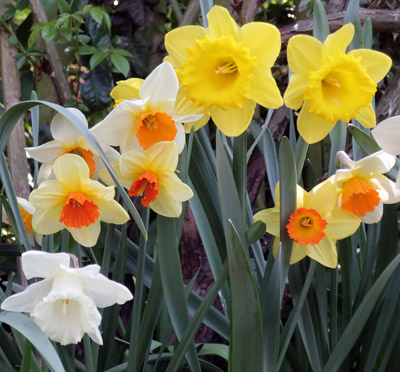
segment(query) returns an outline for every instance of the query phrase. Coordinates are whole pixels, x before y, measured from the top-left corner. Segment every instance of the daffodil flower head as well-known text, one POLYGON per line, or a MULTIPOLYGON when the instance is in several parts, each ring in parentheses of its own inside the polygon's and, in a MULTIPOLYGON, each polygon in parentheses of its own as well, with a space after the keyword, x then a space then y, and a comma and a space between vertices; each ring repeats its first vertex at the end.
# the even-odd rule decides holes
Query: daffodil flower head
MULTIPOLYGON (((142 196, 141 202, 143 206, 149 206, 155 213, 168 217, 179 217, 182 211, 182 202, 186 201, 192 197, 193 193, 189 186, 183 183, 175 173, 178 162, 178 152, 175 142, 157 142, 147 150, 139 149, 135 149, 127 152, 122 155, 119 164, 113 165, 122 184, 129 192, 129 196, 142 196)), ((108 184, 113 184, 112 180, 105 168, 100 175, 101 179, 108 184)))
MULTIPOLYGON (((90 170, 90 177, 96 179, 99 171, 104 165, 100 157, 78 129, 66 118, 58 112, 53 119, 50 126, 50 130, 54 140, 48 142, 40 146, 27 148, 25 149, 29 156, 42 163, 38 176, 38 184, 48 179, 53 179, 54 175, 52 172, 52 165, 56 159, 65 154, 75 154, 81 156, 87 164, 90 170)), ((107 145, 100 143, 106 155, 111 162, 118 161, 119 156, 118 152, 107 145)), ((86 128, 88 128, 88 123, 85 116, 80 110, 73 108, 67 108, 73 115, 77 117, 86 128)))
MULTIPOLYGON (((20 197, 16 197, 19 207, 25 228, 28 234, 29 235, 34 234, 36 242, 41 245, 42 240, 42 236, 33 229, 32 224, 32 217, 35 212, 35 208, 29 201, 25 199, 20 197)), ((7 215, 6 210, 2 206, 2 222, 10 225, 10 221, 7 215)))
MULTIPOLYGON (((326 267, 333 268, 337 267, 337 254, 336 241, 349 236, 357 230, 361 221, 357 216, 336 206, 337 192, 336 187, 330 182, 323 182, 315 187, 309 192, 307 192, 299 186, 297 186, 297 201, 296 210, 291 215, 286 225, 287 232, 293 240, 293 246, 290 260, 290 264, 296 263, 307 256, 317 261, 326 267)), ((278 238, 274 240, 273 250, 275 257, 279 248, 280 224, 280 215, 279 182, 275 189, 276 203, 274 208, 263 210, 254 215, 254 221, 263 221, 266 225, 266 231, 278 238)))
MULTIPOLYGON (((191 112, 187 115, 178 115, 175 111, 175 101, 179 86, 179 82, 174 69, 169 62, 164 62, 155 69, 140 85, 138 92, 138 98, 134 97, 123 101, 116 106, 105 119, 92 128, 92 133, 110 145, 120 147, 122 153, 140 147, 146 150, 155 143, 162 141, 176 141, 180 153, 185 145, 185 131, 182 123, 196 121, 202 116, 191 112)), ((131 84, 125 83, 114 89, 119 88, 114 95, 120 99, 135 94, 131 84)))
POLYGON ((22 268, 28 280, 35 277, 44 279, 28 286, 24 291, 13 295, 5 299, 1 304, 1 308, 7 311, 26 312, 50 339, 65 345, 78 343, 86 332, 96 343, 102 345, 102 338, 98 328, 101 322, 101 316, 96 307, 102 308, 110 306, 116 303, 121 304, 132 299, 132 295, 128 289, 120 283, 110 280, 99 272, 101 268, 97 265, 91 265, 81 268, 70 268, 70 256, 65 253, 50 253, 38 251, 29 251, 22 254, 22 268))
POLYGON ((135 99, 140 99, 139 91, 140 87, 143 83, 143 79, 137 78, 132 78, 116 82, 117 86, 112 89, 109 95, 114 99, 115 103, 114 107, 126 100, 135 99))
POLYGON ((257 103, 269 108, 279 108, 283 102, 277 85, 271 74, 271 69, 280 52, 281 40, 279 30, 271 24, 259 22, 253 22, 239 27, 226 9, 216 5, 210 11, 207 16, 209 26, 205 28, 200 26, 185 26, 170 31, 165 37, 165 45, 169 55, 167 59, 178 70, 181 85, 178 93, 176 106, 179 113, 184 114, 191 112, 205 113, 210 115, 217 127, 227 136, 238 136, 246 130, 250 123, 257 103))
POLYGON ((336 155, 340 162, 348 168, 337 170, 336 174, 330 178, 330 182, 334 182, 339 191, 339 204, 341 208, 350 212, 358 216, 366 223, 376 223, 381 219, 383 211, 383 204, 390 204, 400 202, 400 190, 396 187, 395 183, 382 174, 385 174, 395 165, 395 157, 383 151, 376 152, 358 161, 351 160, 345 152, 341 151, 336 155))
POLYGON ((325 138, 338 120, 348 122, 352 119, 357 119, 365 128, 373 128, 376 123, 375 113, 371 103, 376 91, 378 82, 383 79, 390 69, 392 62, 390 58, 382 53, 366 49, 357 49, 346 53, 346 49, 354 37, 354 25, 346 24, 336 32, 328 36, 326 40, 322 43, 315 38, 307 35, 296 35, 289 40, 287 51, 287 55, 289 66, 293 73, 290 79, 288 87, 284 95, 285 105, 296 110, 301 109, 297 122, 297 127, 300 134, 308 143, 315 143, 325 138))
POLYGON ((114 199, 114 187, 107 187, 89 178, 89 168, 82 157, 72 154, 66 154, 56 160, 53 167, 56 180, 48 180, 41 183, 38 188, 31 193, 29 199, 36 209, 32 219, 32 225, 35 231, 45 235, 55 233, 65 228, 69 231, 74 239, 80 244, 86 247, 90 247, 96 244, 100 231, 100 221, 117 224, 123 224, 129 220, 129 215, 114 199))

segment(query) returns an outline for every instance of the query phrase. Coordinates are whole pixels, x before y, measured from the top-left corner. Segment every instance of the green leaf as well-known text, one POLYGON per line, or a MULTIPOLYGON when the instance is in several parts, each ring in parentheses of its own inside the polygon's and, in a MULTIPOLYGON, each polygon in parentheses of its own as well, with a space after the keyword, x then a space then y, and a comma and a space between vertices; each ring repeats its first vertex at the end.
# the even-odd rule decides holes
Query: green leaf
POLYGON ((78 47, 78 53, 81 55, 90 55, 95 53, 97 49, 95 47, 86 45, 82 45, 78 47))
POLYGON ((55 27, 54 22, 50 23, 49 23, 42 27, 41 32, 41 34, 43 38, 46 42, 49 42, 55 38, 57 34, 57 31, 55 27))
POLYGON ((114 54, 116 54, 127 57, 133 57, 133 55, 129 52, 123 49, 117 48, 110 48, 112 49, 108 50, 114 54))
POLYGON ((28 48, 32 48, 32 47, 38 39, 41 32, 42 27, 35 27, 30 34, 27 42, 28 48))
POLYGON ((56 351, 51 343, 41 330, 31 319, 24 315, 19 313, 3 311, 4 312, 0 312, 0 322, 6 323, 27 338, 42 356, 51 370, 55 372, 61 372, 65 371, 60 359, 56 351))
POLYGON ((103 16, 104 11, 99 7, 95 6, 90 9, 90 14, 91 16, 95 21, 96 22, 101 25, 102 24, 103 16))
POLYGON ((126 77, 128 76, 130 69, 130 65, 127 59, 119 54, 111 54, 111 59, 112 63, 119 72, 120 72, 126 77))
POLYGON ((329 24, 326 12, 324 7, 320 0, 314 0, 313 21, 313 36, 317 38, 319 41, 323 42, 329 34, 329 24))
POLYGON ((94 54, 93 54, 91 58, 90 59, 90 66, 91 70, 95 70, 93 69, 102 62, 109 54, 108 52, 98 52, 94 54))
POLYGON ((250 245, 257 241, 264 235, 266 230, 266 226, 264 222, 260 221, 256 221, 246 232, 246 236, 248 244, 250 245))
POLYGON ((364 153, 368 155, 381 150, 381 149, 374 139, 367 134, 362 130, 354 125, 349 124, 351 125, 348 125, 348 130, 353 137, 364 153))
POLYGON ((71 6, 69 4, 66 0, 58 0, 57 3, 61 14, 62 13, 66 13, 71 14, 72 12, 71 6))

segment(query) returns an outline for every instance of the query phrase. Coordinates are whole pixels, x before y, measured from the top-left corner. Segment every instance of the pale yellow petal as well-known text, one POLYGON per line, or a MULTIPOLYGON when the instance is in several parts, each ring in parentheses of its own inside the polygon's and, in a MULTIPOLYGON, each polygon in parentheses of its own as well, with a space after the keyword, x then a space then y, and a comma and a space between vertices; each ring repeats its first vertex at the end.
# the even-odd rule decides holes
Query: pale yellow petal
POLYGON ((248 100, 243 103, 242 108, 233 108, 229 107, 226 111, 217 107, 213 107, 211 111, 211 117, 218 128, 223 133, 227 136, 234 137, 238 136, 244 132, 249 126, 253 116, 256 104, 256 102, 252 100, 248 100))
POLYGON ((75 241, 76 241, 80 244, 85 247, 92 247, 96 244, 101 230, 100 219, 93 223, 88 226, 83 226, 79 228, 67 227, 67 229, 71 234, 75 241))
POLYGON ((232 35, 237 41, 237 39, 240 28, 233 19, 226 8, 219 6, 215 6, 207 13, 208 25, 208 30, 211 37, 216 38, 232 35))
POLYGON ((117 201, 113 200, 107 201, 101 200, 97 200, 96 203, 98 205, 100 214, 99 219, 104 222, 109 223, 118 224, 122 224, 128 221, 130 218, 128 214, 125 210, 117 201))
POLYGON ((293 72, 297 72, 301 73, 306 74, 310 71, 314 71, 319 69, 322 62, 322 58, 321 54, 322 50, 322 43, 315 38, 307 35, 296 35, 289 39, 287 50, 287 56, 289 67, 293 72))
POLYGON ((41 183, 39 187, 31 192, 29 196, 29 201, 37 208, 41 208, 45 209, 50 208, 61 203, 64 204, 66 199, 69 192, 67 187, 63 184, 55 180, 48 180, 41 183))
POLYGON ((302 74, 293 73, 290 78, 288 86, 284 94, 284 101, 286 106, 295 110, 298 110, 301 106, 304 100, 304 93, 307 88, 307 76, 302 74))
POLYGON ((293 243, 291 256, 290 259, 290 265, 294 264, 306 257, 306 251, 305 246, 303 246, 300 244, 294 241, 293 243))
POLYGON ((257 57, 257 61, 263 64, 267 67, 272 67, 274 64, 279 54, 281 47, 281 37, 278 28, 271 24, 263 22, 250 22, 243 26, 240 31, 245 46, 250 49, 250 54, 257 57))
POLYGON ((186 201, 193 197, 193 192, 189 186, 182 182, 176 174, 171 172, 165 172, 159 176, 159 183, 160 189, 162 188, 168 194, 168 198, 181 202, 186 201))
POLYGON ((190 134, 192 126, 194 126, 194 131, 196 131, 207 124, 210 119, 210 115, 208 114, 204 114, 200 120, 188 123, 184 123, 185 132, 190 134))
POLYGON ((32 226, 35 231, 39 233, 44 235, 53 234, 65 228, 65 225, 59 221, 64 203, 58 204, 49 208, 44 209, 40 208, 37 208, 35 213, 32 219, 32 226))
POLYGON ((369 106, 366 106, 362 108, 357 112, 356 116, 356 120, 357 120, 366 128, 374 128, 376 124, 376 117, 374 109, 371 103, 369 106))
POLYGON ((182 212, 182 202, 175 200, 162 190, 160 192, 155 201, 151 202, 149 206, 155 212, 160 215, 167 217, 176 218, 180 216, 182 212))
POLYGON ((69 190, 74 191, 79 191, 81 180, 88 179, 89 177, 89 168, 86 162, 81 156, 73 154, 66 154, 56 159, 53 165, 53 171, 56 176, 58 181, 63 183, 69 190))
POLYGON ((96 203, 98 199, 107 200, 113 200, 115 193, 115 188, 112 186, 103 186, 100 182, 90 179, 86 179, 81 182, 81 189, 79 189, 96 203))
MULTIPOLYGON (((107 168, 105 167, 101 169, 99 173, 99 179, 100 179, 107 185, 111 186, 115 186, 115 184, 107 168)), ((111 164, 112 167, 117 176, 117 177, 120 181, 122 184, 122 179, 124 178, 121 174, 119 165, 119 161, 118 163, 111 164)))
POLYGON ((166 171, 174 172, 178 164, 178 149, 176 143, 173 141, 163 141, 157 143, 153 145, 147 150, 146 155, 148 159, 147 165, 148 169, 152 170, 156 173, 160 173, 166 171))
POLYGON ((122 155, 119 165, 122 178, 121 181, 125 178, 125 179, 129 179, 133 177, 135 179, 142 173, 146 170, 147 158, 145 151, 140 149, 135 149, 127 152, 122 155))
POLYGON ((256 68, 254 71, 254 75, 251 81, 249 89, 249 94, 252 99, 261 105, 267 108, 280 108, 283 104, 283 100, 275 80, 272 76, 271 71, 263 66, 259 66, 262 68, 256 68))
POLYGON ((135 78, 130 78, 130 79, 119 81, 115 84, 118 84, 111 90, 110 95, 114 100, 116 105, 122 102, 122 101, 134 98, 139 99, 139 89, 142 83, 143 83, 143 79, 135 78))
POLYGON ((375 83, 380 82, 387 74, 392 66, 392 62, 391 58, 384 54, 380 52, 368 49, 357 49, 348 53, 353 55, 357 58, 361 58, 360 62, 362 66, 366 69, 368 74, 375 83))
POLYGON ((322 216, 327 213, 331 211, 335 208, 337 196, 337 191, 336 187, 332 182, 328 181, 324 181, 316 186, 304 196, 304 208, 309 208, 314 209, 322 216))
POLYGON ((338 260, 337 255, 336 241, 328 237, 324 237, 318 244, 314 245, 309 245, 305 246, 306 255, 323 265, 329 268, 336 268, 338 260))
POLYGON ((175 110, 177 114, 182 115, 199 114, 203 114, 205 113, 204 108, 203 106, 195 106, 193 102, 187 98, 184 91, 184 87, 181 85, 178 90, 175 103, 175 110))
POLYGON ((348 23, 327 37, 323 44, 324 46, 324 50, 327 56, 333 56, 339 52, 344 54, 348 46, 351 42, 354 36, 354 26, 350 23, 348 23))
POLYGON ((335 123, 329 123, 325 121, 322 117, 314 115, 308 111, 308 103, 306 100, 300 112, 299 116, 297 120, 297 128, 300 134, 304 139, 307 143, 312 144, 320 141, 325 138, 334 127, 335 123))
POLYGON ((378 124, 371 132, 372 135, 378 144, 382 149, 390 154, 395 155, 400 154, 400 116, 394 116, 387 119, 378 124))
POLYGON ((351 235, 356 232, 359 226, 361 221, 358 217, 351 213, 340 208, 335 207, 330 213, 324 215, 322 218, 326 220, 327 224, 325 231, 326 235, 338 240, 345 238, 351 235))
POLYGON ((280 235, 280 215, 279 208, 275 207, 273 208, 265 209, 258 212, 253 217, 255 222, 257 221, 261 221, 265 223, 266 225, 266 231, 271 234, 277 237, 281 236, 280 235))
POLYGON ((169 32, 165 35, 165 46, 169 56, 168 60, 174 67, 179 69, 184 62, 188 59, 189 55, 188 49, 194 47, 196 40, 202 39, 206 36, 207 32, 205 28, 198 26, 189 25, 189 26, 180 27, 173 30, 169 32))

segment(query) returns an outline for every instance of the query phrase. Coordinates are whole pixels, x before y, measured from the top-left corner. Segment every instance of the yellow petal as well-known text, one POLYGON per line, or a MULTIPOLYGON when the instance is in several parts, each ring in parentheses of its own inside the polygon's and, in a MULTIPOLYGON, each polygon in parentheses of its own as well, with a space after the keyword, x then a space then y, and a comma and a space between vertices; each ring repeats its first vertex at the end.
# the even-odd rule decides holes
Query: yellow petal
POLYGON ((293 72, 297 72, 306 74, 310 71, 318 70, 322 62, 321 56, 322 46, 321 42, 315 38, 307 35, 296 35, 291 38, 288 43, 287 51, 287 55, 289 67, 293 72))
POLYGON ((194 131, 196 131, 207 124, 210 118, 210 115, 208 114, 204 114, 201 119, 200 119, 197 121, 188 123, 184 123, 185 132, 188 133, 192 132, 191 131, 192 126, 194 126, 194 131))
POLYGON ((290 261, 290 265, 297 263, 305 257, 306 257, 306 253, 305 246, 303 246, 300 244, 296 242, 293 242, 292 252, 291 254, 290 261))
POLYGON ((261 221, 265 223, 266 225, 266 231, 271 234, 277 237, 281 236, 280 235, 280 215, 279 208, 276 207, 267 209, 257 212, 253 217, 255 222, 257 221, 261 221))
POLYGON ((297 128, 300 134, 304 139, 307 143, 312 144, 320 141, 327 136, 332 129, 336 123, 327 123, 322 117, 314 115, 308 111, 308 103, 306 100, 300 112, 299 116, 297 120, 297 128))
POLYGON ((369 104, 371 105, 362 108, 357 112, 356 116, 356 120, 357 120, 366 128, 374 128, 376 124, 376 116, 372 104, 369 104))
POLYGON ((71 190, 79 191, 81 180, 89 178, 89 168, 87 164, 83 158, 78 155, 72 154, 66 154, 56 159, 53 165, 53 171, 57 178, 57 180, 61 182, 71 190))
POLYGON ((307 77, 308 76, 296 73, 293 73, 290 78, 288 86, 284 94, 284 101, 286 106, 295 110, 298 110, 301 106, 304 100, 304 93, 307 88, 307 77))
POLYGON ((327 56, 334 56, 338 52, 345 53, 348 46, 351 42, 354 36, 354 27, 350 22, 342 27, 332 34, 327 37, 323 44, 325 46, 324 50, 327 56))
POLYGON ((304 196, 304 208, 310 208, 314 209, 322 216, 331 211, 335 208, 337 196, 337 191, 336 187, 332 182, 328 181, 324 181, 316 186, 304 196))
POLYGON ((169 58, 168 60, 174 67, 179 69, 184 62, 189 56, 188 48, 193 48, 197 39, 203 39, 207 33, 206 29, 200 26, 194 26, 190 25, 174 29, 165 35, 165 46, 169 54, 169 58))
POLYGON ((115 194, 115 190, 113 186, 103 186, 100 182, 90 179, 86 179, 81 182, 81 186, 80 190, 89 197, 97 204, 97 199, 108 200, 113 200, 115 194))
POLYGON ((156 173, 162 172, 167 170, 173 172, 175 171, 178 163, 178 151, 176 143, 173 141, 170 142, 164 141, 156 143, 147 150, 146 155, 148 159, 148 168, 156 173))
POLYGON ((340 208, 334 208, 331 212, 323 216, 327 223, 325 233, 329 236, 337 240, 345 238, 353 234, 357 230, 359 226, 361 221, 358 217, 351 213, 340 208))
POLYGON ((75 241, 76 241, 80 244, 85 247, 90 247, 94 246, 97 242, 100 232, 101 228, 99 219, 94 223, 93 223, 88 226, 83 226, 79 228, 67 227, 67 229, 71 234, 75 241))
POLYGON ((348 53, 353 55, 357 58, 361 58, 360 64, 366 69, 368 74, 375 83, 380 82, 386 75, 389 71, 392 65, 392 61, 390 57, 380 52, 368 49, 357 49, 348 53))
POLYGON ((223 7, 219 6, 214 6, 207 15, 208 23, 208 30, 211 37, 215 38, 232 35, 236 40, 240 29, 239 27, 230 15, 227 9, 223 7))
POLYGON ((128 214, 125 210, 117 201, 113 200, 108 201, 100 200, 96 200, 96 204, 98 205, 100 214, 99 219, 107 223, 120 224, 127 222, 130 218, 128 214))
POLYGON ((275 80, 272 76, 271 71, 263 66, 260 66, 263 68, 257 68, 254 70, 254 74, 250 84, 249 90, 249 94, 252 99, 261 105, 268 108, 278 108, 282 106, 283 102, 280 92, 278 88, 275 80))
POLYGON ((134 179, 135 179, 142 173, 146 170, 147 158, 145 151, 141 149, 135 149, 127 152, 122 155, 120 161, 119 165, 121 174, 123 178, 119 179, 123 182, 124 178, 129 179, 134 178, 131 180, 129 186, 122 183, 124 186, 129 188, 134 179))
POLYGON ((46 235, 55 233, 65 228, 65 225, 59 221, 64 203, 55 205, 49 208, 41 209, 43 208, 37 208, 35 213, 32 219, 32 226, 35 231, 41 234, 45 234, 46 235))
POLYGON ((143 79, 135 78, 130 78, 130 79, 119 81, 115 84, 118 84, 111 90, 110 95, 114 100, 116 105, 122 102, 122 101, 134 98, 139 99, 139 89, 143 82, 143 79))
POLYGON ((156 199, 149 205, 152 210, 158 214, 167 217, 176 218, 180 216, 182 212, 182 202, 175 200, 162 190, 160 192, 156 199))
POLYGON ((55 180, 48 180, 43 182, 42 182, 38 188, 31 192, 29 196, 29 201, 37 208, 41 208, 46 209, 62 203, 63 205, 69 192, 67 187, 63 184, 55 180))
POLYGON ((250 49, 250 54, 257 57, 258 62, 263 64, 267 67, 272 67, 274 64, 279 54, 281 47, 281 38, 279 30, 275 26, 268 23, 260 22, 250 22, 243 26, 240 31, 245 46, 250 49))
POLYGON ((256 102, 252 100, 248 100, 243 103, 242 108, 229 108, 225 111, 217 107, 214 107, 210 110, 211 116, 215 124, 225 135, 229 136, 234 137, 238 136, 244 132, 249 126, 255 110, 256 102))
MULTIPOLYGON (((160 188, 164 189, 166 193, 168 198, 173 200, 182 202, 188 200, 193 197, 193 192, 189 186, 182 182, 176 174, 171 172, 166 172, 159 176, 159 184, 160 188)), ((158 198, 161 196, 159 194, 158 198)))
POLYGON ((323 265, 329 268, 336 268, 338 259, 337 254, 336 241, 328 237, 324 237, 318 244, 314 245, 308 245, 305 247, 306 255, 323 265))
POLYGON ((203 114, 204 112, 204 107, 202 106, 195 106, 193 102, 186 97, 183 86, 181 85, 178 90, 175 103, 175 109, 176 113, 180 115, 199 114, 203 114))

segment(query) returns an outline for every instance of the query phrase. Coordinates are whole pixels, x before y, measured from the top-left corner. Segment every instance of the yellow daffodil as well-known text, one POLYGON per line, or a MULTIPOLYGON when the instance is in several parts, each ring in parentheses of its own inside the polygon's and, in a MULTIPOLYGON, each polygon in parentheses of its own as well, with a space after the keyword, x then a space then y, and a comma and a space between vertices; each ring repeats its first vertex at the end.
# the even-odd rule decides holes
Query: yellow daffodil
POLYGON ((256 103, 269 108, 279 108, 282 104, 282 98, 271 73, 271 68, 279 54, 281 45, 280 31, 270 23, 254 22, 239 27, 225 8, 214 6, 207 15, 209 28, 204 28, 200 26, 185 26, 170 31, 165 37, 165 45, 169 55, 167 59, 177 70, 181 85, 178 93, 176 105, 177 111, 182 114, 195 112, 210 115, 217 126, 226 136, 238 136, 246 130, 250 123, 253 116, 256 103))
POLYGON ((383 211, 383 204, 392 204, 400 201, 400 190, 396 187, 395 183, 387 178, 383 174, 388 172, 395 164, 395 157, 382 151, 377 152, 366 157, 358 161, 351 160, 345 152, 341 151, 336 154, 341 163, 349 168, 337 170, 336 174, 328 180, 336 184, 339 192, 339 206, 343 209, 348 211, 358 216, 366 223, 376 223, 381 219, 383 211))
MULTIPOLYGON (((380 147, 386 152, 390 154, 395 156, 400 154, 400 116, 395 116, 382 121, 370 132, 380 147)), ((398 172, 396 183, 397 188, 400 188, 400 172, 398 172)))
MULTIPOLYGON (((167 217, 179 217, 182 211, 182 202, 186 201, 192 197, 193 193, 191 189, 179 179, 175 172, 178 162, 178 151, 175 142, 158 142, 145 151, 141 149, 135 149, 122 154, 119 164, 114 165, 117 174, 122 184, 129 192, 129 196, 142 196, 141 202, 143 206, 149 206, 154 212, 167 217)), ((100 174, 101 179, 108 184, 112 184, 112 180, 107 171, 103 169, 100 174)))
POLYGON ((376 91, 378 82, 383 79, 390 69, 392 62, 390 58, 382 53, 366 49, 357 49, 346 53, 346 49, 354 37, 354 25, 347 24, 327 37, 323 44, 314 37, 303 35, 296 35, 289 40, 287 51, 287 55, 289 66, 293 73, 290 79, 288 87, 284 95, 285 105, 296 110, 301 109, 297 122, 297 127, 300 134, 308 143, 315 143, 325 138, 338 120, 348 122, 352 119, 357 119, 365 128, 373 128, 376 123, 375 113, 371 103, 376 91))
POLYGON ((126 80, 116 82, 117 86, 112 89, 110 93, 111 97, 114 99, 115 103, 114 107, 126 100, 135 99, 140 99, 139 91, 140 87, 143 83, 144 79, 135 78, 131 78, 126 80))
MULTIPOLYGON (((25 199, 20 197, 16 197, 22 217, 24 225, 29 236, 33 234, 37 243, 41 246, 42 239, 42 235, 38 233, 33 229, 32 224, 32 217, 35 212, 35 208, 29 201, 25 199)), ((2 222, 10 225, 10 221, 7 215, 6 211, 3 206, 2 211, 2 222)))
POLYGON ((65 228, 69 231, 74 239, 83 246, 90 247, 96 244, 100 231, 100 221, 117 224, 123 224, 129 220, 129 215, 114 199, 115 192, 113 187, 107 187, 89 178, 89 168, 82 157, 72 154, 65 154, 54 162, 53 169, 57 180, 48 180, 41 183, 38 188, 31 193, 29 199, 36 209, 32 219, 32 225, 34 230, 42 234, 53 234, 65 228))
MULTIPOLYGON (((352 213, 336 207, 337 191, 335 186, 329 182, 323 182, 307 192, 297 185, 297 204, 295 212, 291 215, 286 227, 289 235, 293 240, 293 245, 290 264, 294 264, 307 256, 317 261, 326 267, 333 268, 337 267, 337 254, 336 241, 347 237, 354 233, 358 228, 360 223, 360 219, 352 213)), ((280 237, 279 184, 278 184, 275 191, 276 199, 276 207, 260 211, 253 216, 255 221, 263 221, 266 225, 266 231, 276 237, 280 237)), ((279 247, 279 239, 275 239, 273 247, 274 255, 276 255, 279 247)))
POLYGON ((2 310, 30 313, 30 316, 34 321, 51 340, 65 345, 79 343, 86 332, 96 343, 103 345, 102 337, 98 328, 101 322, 101 315, 97 309, 111 306, 116 303, 121 304, 132 299, 132 294, 125 286, 109 279, 100 273, 100 267, 96 265, 89 265, 82 268, 70 268, 70 256, 65 253, 50 253, 32 250, 22 253, 22 268, 28 280, 35 277, 45 279, 30 285, 23 291, 6 298, 1 304, 2 310))
POLYGON ((175 72, 170 63, 164 62, 155 69, 140 85, 137 98, 130 96, 136 94, 135 89, 137 81, 132 84, 127 82, 117 86, 114 96, 119 100, 126 98, 114 108, 105 119, 92 128, 92 133, 110 145, 120 147, 122 153, 126 152, 139 146, 145 150, 154 144, 161 141, 176 141, 180 153, 185 145, 185 131, 182 123, 198 120, 201 115, 191 114, 182 116, 175 113, 175 99, 178 91, 179 83, 175 72))
MULTIPOLYGON (((53 119, 50 126, 50 130, 54 140, 48 142, 40 146, 27 148, 25 149, 29 156, 42 163, 43 163, 39 170, 38 179, 38 184, 49 179, 54 179, 54 175, 52 172, 52 165, 56 159, 65 154, 71 153, 81 156, 86 162, 90 170, 90 177, 96 179, 99 171, 104 165, 100 157, 81 133, 69 120, 65 118, 62 114, 58 113, 53 119)), ((111 163, 119 160, 119 153, 109 146, 99 141, 102 148, 111 163)), ((80 110, 73 108, 66 109, 77 117, 87 129, 88 123, 84 115, 80 110)))

